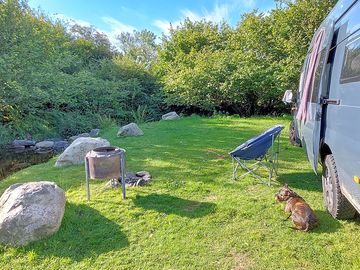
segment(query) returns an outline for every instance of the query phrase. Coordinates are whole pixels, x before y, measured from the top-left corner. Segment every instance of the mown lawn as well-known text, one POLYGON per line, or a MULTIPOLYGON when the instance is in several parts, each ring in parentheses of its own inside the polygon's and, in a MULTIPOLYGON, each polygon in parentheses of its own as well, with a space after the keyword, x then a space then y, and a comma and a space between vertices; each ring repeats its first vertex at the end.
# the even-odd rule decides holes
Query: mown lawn
POLYGON ((147 170, 154 176, 151 185, 128 189, 127 200, 121 200, 121 189, 103 191, 104 182, 91 183, 92 201, 86 202, 84 166, 76 166, 58 169, 53 167, 55 158, 46 163, 28 168, 9 177, 0 183, 1 192, 11 184, 18 182, 45 180, 54 181, 66 191, 67 201, 64 219, 60 229, 54 236, 22 248, 0 246, 0 269, 202 269, 360 269, 358 247, 360 242, 359 221, 335 221, 324 210, 320 178, 313 173, 302 149, 289 145, 287 138, 289 118, 250 118, 222 117, 210 118, 190 117, 175 121, 162 121, 140 125, 146 135, 141 137, 125 138, 116 138, 117 126, 103 131, 101 136, 110 140, 112 144, 126 149, 128 171, 147 170), (231 178, 231 161, 227 153, 243 141, 279 122, 287 126, 281 137, 281 147, 279 177, 270 188, 249 177, 235 183, 231 178), (286 215, 283 211, 283 206, 274 200, 274 194, 284 182, 303 196, 316 212, 320 220, 320 227, 309 233, 292 230, 290 220, 284 221, 286 215))

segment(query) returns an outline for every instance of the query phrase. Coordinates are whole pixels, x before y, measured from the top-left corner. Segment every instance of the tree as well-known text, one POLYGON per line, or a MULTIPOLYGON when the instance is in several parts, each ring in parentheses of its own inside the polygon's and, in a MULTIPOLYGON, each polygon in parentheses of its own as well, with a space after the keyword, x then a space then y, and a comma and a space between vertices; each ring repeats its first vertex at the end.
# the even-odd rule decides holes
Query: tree
POLYGON ((137 63, 144 65, 147 68, 149 68, 156 58, 157 54, 156 35, 152 32, 145 29, 145 30, 138 31, 134 30, 133 33, 125 32, 127 33, 121 33, 117 38, 120 43, 120 48, 124 56, 125 56, 133 60, 137 63))
POLYGON ((243 15, 236 28, 232 29, 225 24, 216 24, 204 21, 198 22, 191 22, 188 18, 175 29, 171 28, 169 37, 164 37, 159 49, 159 56, 153 69, 162 82, 167 101, 169 105, 181 106, 188 110, 201 110, 210 114, 213 110, 224 110, 228 112, 246 115, 259 113, 266 114, 280 112, 285 109, 281 101, 281 97, 285 89, 291 88, 296 89, 298 83, 301 67, 313 34, 335 3, 335 0, 281 0, 275 9, 265 14, 255 11, 243 15))

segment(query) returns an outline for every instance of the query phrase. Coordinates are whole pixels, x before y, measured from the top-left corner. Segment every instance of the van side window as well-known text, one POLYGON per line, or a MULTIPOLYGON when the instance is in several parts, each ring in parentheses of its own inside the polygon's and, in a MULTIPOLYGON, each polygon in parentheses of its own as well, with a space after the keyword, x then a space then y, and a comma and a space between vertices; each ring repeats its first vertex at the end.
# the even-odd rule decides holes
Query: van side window
POLYGON ((347 44, 345 48, 345 53, 340 80, 340 83, 343 84, 353 82, 360 81, 360 37, 358 37, 347 44))
POLYGON ((319 96, 320 86, 322 71, 326 62, 325 55, 326 57, 327 50, 324 48, 319 54, 319 58, 317 64, 316 70, 314 76, 313 87, 311 99, 311 102, 315 103, 318 102, 319 96))

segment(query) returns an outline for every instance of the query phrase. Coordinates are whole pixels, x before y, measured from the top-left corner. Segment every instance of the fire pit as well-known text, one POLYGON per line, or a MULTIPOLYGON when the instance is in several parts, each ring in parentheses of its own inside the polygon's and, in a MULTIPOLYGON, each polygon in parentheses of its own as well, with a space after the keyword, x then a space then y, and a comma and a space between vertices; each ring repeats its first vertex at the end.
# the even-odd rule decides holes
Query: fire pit
POLYGON ((87 187, 87 199, 90 200, 90 179, 116 179, 121 180, 123 200, 126 198, 125 183, 125 150, 120 148, 114 147, 100 147, 88 152, 85 158, 86 183, 87 187))

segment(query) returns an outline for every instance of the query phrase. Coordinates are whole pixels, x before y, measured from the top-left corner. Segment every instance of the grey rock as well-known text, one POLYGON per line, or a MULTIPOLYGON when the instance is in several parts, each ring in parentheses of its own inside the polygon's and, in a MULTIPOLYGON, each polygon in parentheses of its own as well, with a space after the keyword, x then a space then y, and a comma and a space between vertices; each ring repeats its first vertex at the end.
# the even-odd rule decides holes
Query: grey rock
POLYGON ((139 186, 143 186, 150 182, 151 178, 151 176, 149 172, 145 171, 140 171, 136 173, 132 172, 127 172, 125 181, 126 185, 130 187, 139 186))
POLYGON ((174 112, 170 112, 166 114, 162 115, 162 120, 172 120, 179 119, 180 117, 177 113, 173 111, 174 112))
POLYGON ((136 182, 136 186, 143 186, 147 183, 146 182, 145 180, 141 178, 142 179, 140 179, 136 182))
POLYGON ((84 137, 90 137, 90 134, 88 133, 83 133, 79 134, 75 136, 71 136, 69 139, 70 142, 72 142, 79 138, 84 137))
POLYGON ((36 148, 52 148, 54 145, 54 141, 42 141, 35 144, 36 148))
POLYGON ((25 151, 25 146, 17 145, 12 145, 10 149, 17 153, 25 151))
POLYGON ((136 173, 136 176, 142 177, 147 176, 151 178, 151 176, 149 172, 145 171, 140 171, 136 173))
POLYGON ((48 154, 52 152, 54 150, 51 148, 36 148, 34 151, 35 153, 40 154, 48 154))
POLYGON ((54 144, 53 149, 58 152, 65 150, 69 145, 70 144, 66 141, 55 141, 54 144))
POLYGON ((31 242, 44 238, 53 234, 59 229, 64 213, 66 200, 64 191, 52 182, 43 181, 41 182, 33 182, 22 184, 15 184, 11 186, 4 192, 0 198, 0 242, 6 244, 18 246, 23 246, 31 242))
POLYGON ((92 129, 89 134, 91 138, 92 137, 97 137, 99 135, 100 131, 100 129, 92 129))
POLYGON ((124 126, 120 128, 117 134, 118 137, 123 136, 140 136, 144 134, 142 130, 134 123, 130 123, 130 124, 124 126))
POLYGON ((27 147, 34 146, 35 146, 36 142, 32 140, 14 140, 12 143, 12 145, 16 147, 21 146, 27 147))
POLYGON ((106 147, 111 145, 107 140, 100 138, 81 137, 72 142, 71 144, 59 157, 55 164, 55 167, 60 167, 79 164, 83 164, 85 156, 88 152, 96 148, 101 147, 106 147))

